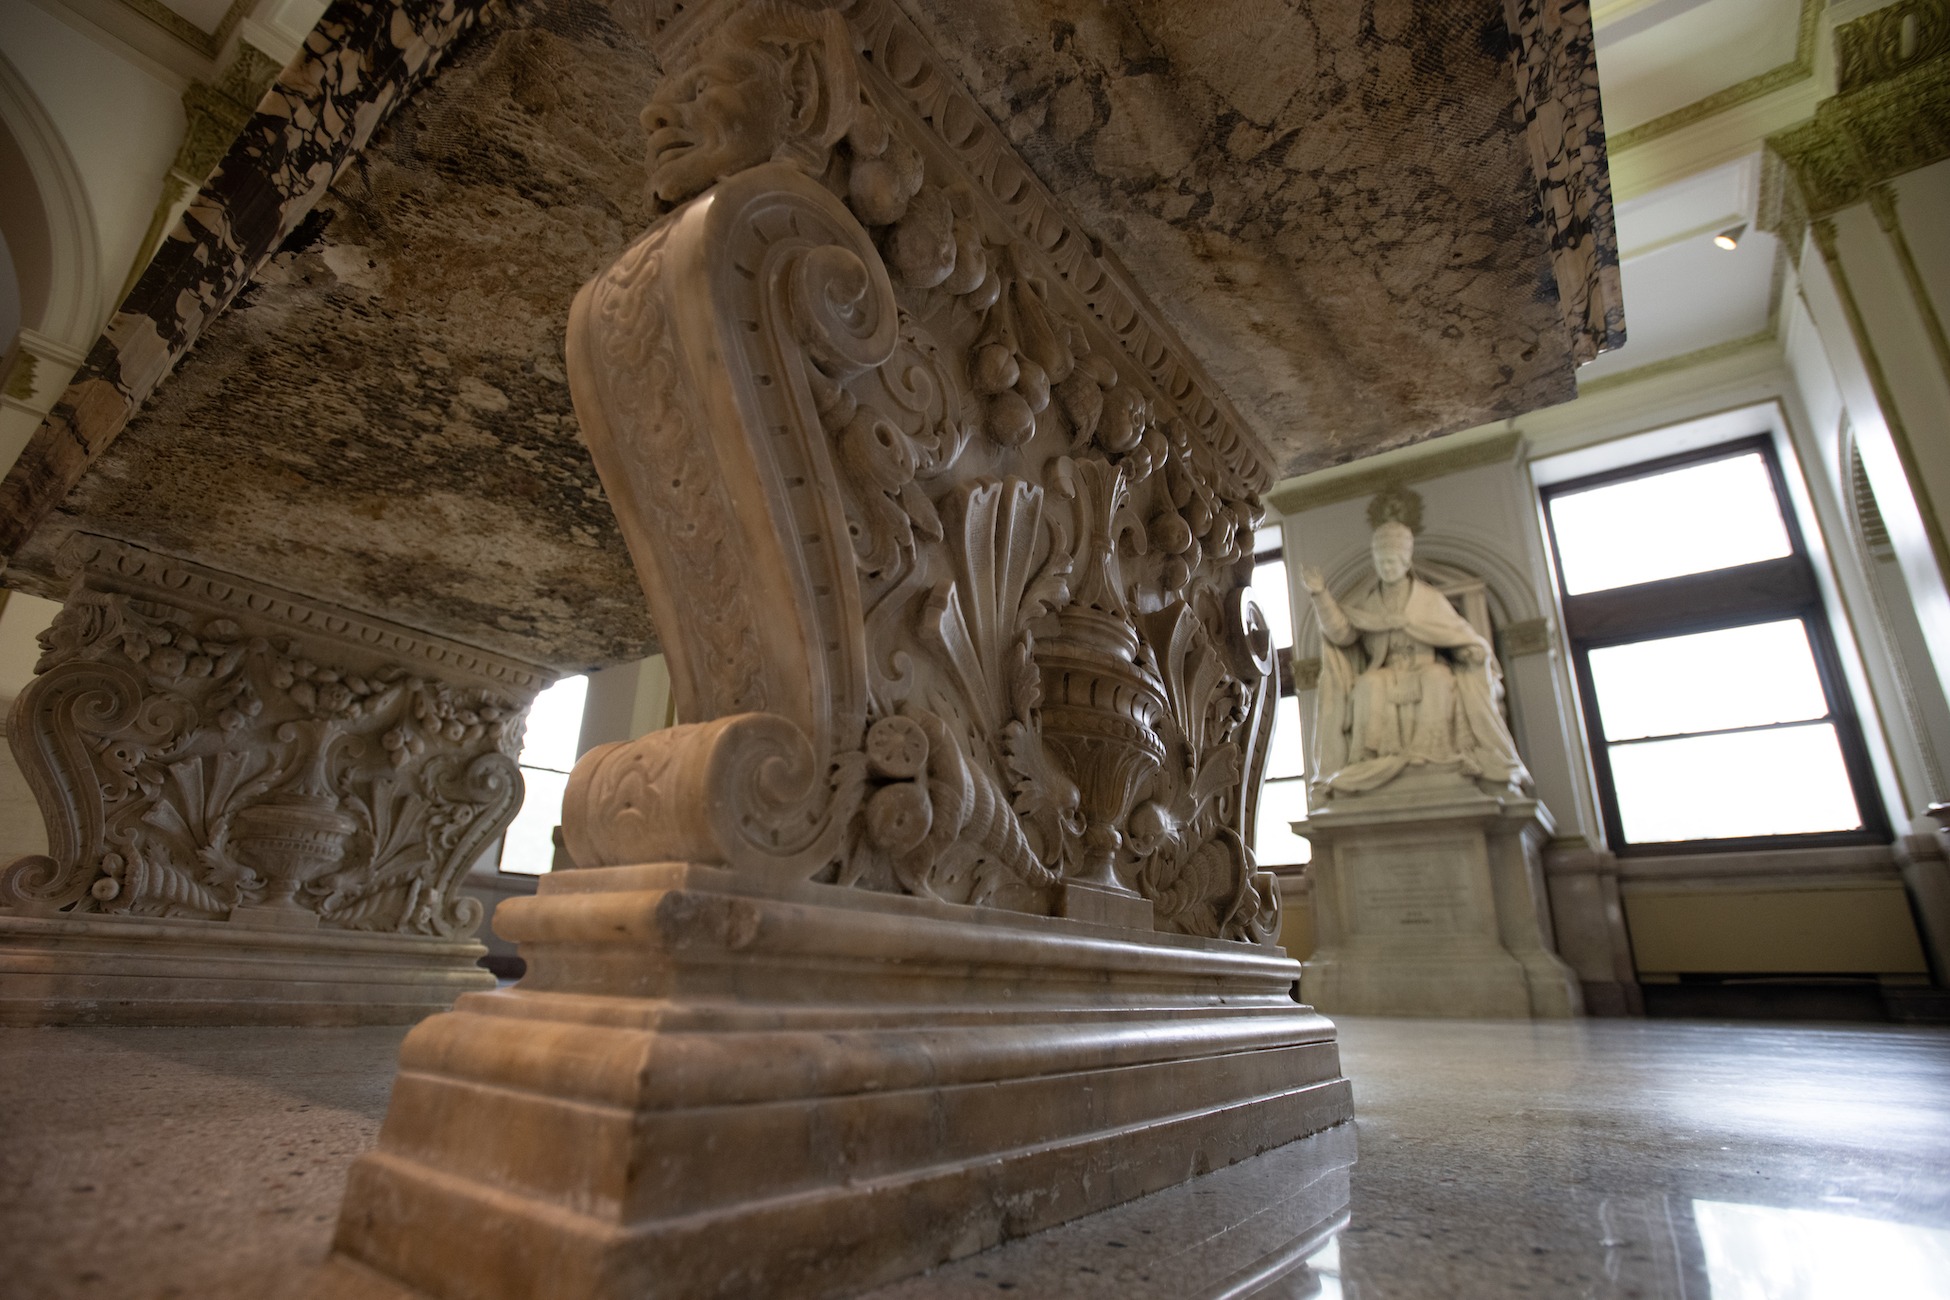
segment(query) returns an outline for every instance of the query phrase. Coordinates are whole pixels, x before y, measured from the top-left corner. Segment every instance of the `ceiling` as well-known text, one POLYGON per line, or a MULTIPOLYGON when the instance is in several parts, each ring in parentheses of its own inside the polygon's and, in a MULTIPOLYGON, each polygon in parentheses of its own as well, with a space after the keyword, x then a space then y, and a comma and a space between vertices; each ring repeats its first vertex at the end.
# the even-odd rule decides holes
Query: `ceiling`
MULTIPOLYGON (((13 561, 17 574, 50 573, 63 531, 82 527, 377 613, 554 668, 577 669, 638 658, 656 644, 612 515, 577 433, 561 369, 562 327, 572 294, 645 226, 639 110, 659 78, 654 36, 661 0, 509 0, 390 121, 234 305, 206 327, 193 350, 13 561)), ((954 0, 904 0, 981 103, 1143 286, 1286 467, 1318 466, 1570 397, 1571 365, 1507 59, 1498 3, 1460 0, 1424 7, 1266 0, 1285 45, 1165 0, 1020 0, 975 12, 954 0)))
POLYGON ((1754 228, 1759 186, 1760 156, 1757 152, 1617 204, 1616 216, 1620 239, 1621 272, 1630 328, 1627 345, 1581 368, 1578 378, 1581 385, 1727 343, 1751 338, 1768 331, 1778 292, 1781 252, 1777 238, 1754 228), (1714 235, 1742 228, 1733 251, 1715 245, 1714 235))
POLYGON ((1766 335, 1773 328, 1784 268, 1779 240, 1754 228, 1758 205, 1765 97, 1804 94, 1816 84, 1812 47, 1804 72, 1795 67, 1803 24, 1803 0, 1617 0, 1593 7, 1607 133, 1631 151, 1662 154, 1661 184, 1634 185, 1633 153, 1613 148, 1614 176, 1621 178, 1615 211, 1629 332, 1625 346, 1579 369, 1580 386, 1766 335), (1735 250, 1716 247, 1713 235, 1744 226, 1735 250), (1758 128, 1731 120, 1753 112, 1758 128))
POLYGON ((1617 136, 1796 58, 1801 0, 1617 0, 1593 6, 1597 49, 1608 132, 1617 136))

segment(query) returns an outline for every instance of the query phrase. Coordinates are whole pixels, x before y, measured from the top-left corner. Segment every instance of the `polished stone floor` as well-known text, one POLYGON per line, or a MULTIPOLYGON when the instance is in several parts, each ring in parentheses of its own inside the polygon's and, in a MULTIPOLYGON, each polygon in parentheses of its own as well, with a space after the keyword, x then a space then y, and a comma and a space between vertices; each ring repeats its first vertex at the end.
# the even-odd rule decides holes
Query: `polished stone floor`
MULTIPOLYGON (((1356 1087, 1357 1142, 1330 1133, 1308 1159, 1290 1150, 881 1290, 875 1300, 950 1300, 983 1295, 1291 1298, 1632 1297, 1644 1300, 1910 1300, 1950 1296, 1950 1030, 1606 1021, 1549 1024, 1350 1020, 1343 1024, 1345 1069, 1356 1087), (1332 1178, 1302 1186, 1296 1168, 1344 1169, 1355 1144, 1346 1227, 1332 1178)), ((348 1280, 321 1266, 347 1163, 374 1138, 400 1030, 66 1030, 0 1030, 0 1295, 21 1300, 279 1299, 343 1294, 348 1280)))

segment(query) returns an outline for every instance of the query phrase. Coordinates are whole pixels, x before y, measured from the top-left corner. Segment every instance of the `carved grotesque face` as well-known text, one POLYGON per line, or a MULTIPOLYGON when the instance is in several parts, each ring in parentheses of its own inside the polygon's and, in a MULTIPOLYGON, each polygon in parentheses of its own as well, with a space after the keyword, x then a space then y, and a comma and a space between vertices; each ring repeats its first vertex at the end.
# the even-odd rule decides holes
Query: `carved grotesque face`
POLYGON ((788 136, 792 116, 784 67, 765 50, 724 48, 695 68, 664 80, 640 117, 647 134, 647 165, 651 195, 668 206, 699 194, 723 177, 770 160, 788 136))
POLYGON ((1413 551, 1413 535, 1405 526, 1385 524, 1375 531, 1372 546, 1374 564, 1377 573, 1384 582, 1393 583, 1401 581, 1410 571, 1413 551))

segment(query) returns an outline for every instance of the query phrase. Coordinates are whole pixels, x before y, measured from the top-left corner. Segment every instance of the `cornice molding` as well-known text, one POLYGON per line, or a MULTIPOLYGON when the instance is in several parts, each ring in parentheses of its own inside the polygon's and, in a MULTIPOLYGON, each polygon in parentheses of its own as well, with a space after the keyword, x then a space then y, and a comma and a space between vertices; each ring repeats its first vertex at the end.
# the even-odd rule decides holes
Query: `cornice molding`
POLYGON ((1798 20, 1795 58, 1637 126, 1612 134, 1609 143, 1611 154, 1620 154, 1741 105, 1808 79, 1814 75, 1822 0, 1802 0, 1798 20))
POLYGON ((1920 13, 1935 15, 1929 22, 1919 22, 1916 31, 1941 32, 1950 26, 1950 0, 1906 0, 1836 30, 1838 45, 1853 49, 1853 88, 1821 103, 1810 120, 1767 137, 1758 225, 1782 237, 1797 265, 1809 223, 1869 199, 1874 186, 1950 156, 1950 38, 1917 39, 1908 57, 1898 62, 1903 18, 1920 13))
POLYGON ((1449 446, 1441 438, 1418 444, 1402 459, 1336 473, 1304 476, 1277 487, 1267 495, 1268 505, 1285 516, 1378 493, 1390 487, 1399 487, 1478 467, 1511 462, 1518 454, 1523 435, 1509 431, 1449 446))
POLYGON ((283 627, 359 644, 389 657, 414 664, 449 681, 514 692, 527 699, 554 680, 555 674, 547 669, 234 575, 107 537, 77 532, 65 543, 58 567, 65 578, 85 577, 88 587, 100 591, 124 590, 137 597, 167 590, 171 601, 211 614, 229 613, 274 621, 283 627))
POLYGON ((1639 382, 1696 368, 1775 341, 1778 333, 1771 321, 1768 327, 1751 335, 1725 341, 1608 376, 1604 376, 1580 383, 1580 398, 1639 382))
POLYGON ((1838 93, 1847 93, 1900 75, 1909 68, 1950 53, 1950 7, 1941 0, 1901 0, 1835 28, 1838 93))
POLYGON ((241 20, 252 6, 253 0, 234 0, 213 32, 207 32, 169 8, 159 0, 118 0, 122 5, 170 35, 174 39, 206 58, 216 59, 241 20))

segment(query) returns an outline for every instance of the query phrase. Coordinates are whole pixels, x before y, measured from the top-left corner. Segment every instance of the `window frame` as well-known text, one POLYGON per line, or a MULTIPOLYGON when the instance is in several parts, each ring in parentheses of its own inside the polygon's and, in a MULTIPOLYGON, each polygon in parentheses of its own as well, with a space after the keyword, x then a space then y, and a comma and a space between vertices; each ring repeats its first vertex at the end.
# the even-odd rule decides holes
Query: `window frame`
MULTIPOLYGON (((1293 664, 1298 643, 1296 618, 1292 611, 1292 573, 1286 570, 1289 610, 1289 628, 1296 638, 1287 647, 1274 647, 1274 689, 1270 697, 1270 705, 1277 716, 1279 701, 1286 698, 1297 698, 1299 694, 1293 664)), ((1268 785, 1298 783, 1305 798, 1306 784, 1310 778, 1303 728, 1301 768, 1297 775, 1289 777, 1266 777, 1263 772, 1258 789, 1254 791, 1251 845, 1257 867, 1275 872, 1300 870, 1308 865, 1307 861, 1270 863, 1260 859, 1257 841, 1257 825, 1261 801, 1268 785)), ((1262 550, 1255 547, 1250 558, 1254 570, 1264 564, 1285 561, 1284 525, 1282 520, 1279 543, 1262 550)))
MULTIPOLYGON (((495 870, 499 874, 533 881, 553 872, 556 854, 552 853, 548 865, 537 871, 510 869, 506 864, 509 831, 514 827, 514 817, 502 831, 494 850, 495 870)), ((542 772, 565 777, 570 775, 579 756, 572 757, 569 769, 558 769, 541 764, 520 761, 525 752, 527 737, 524 733, 524 744, 516 759, 517 771, 522 780, 522 799, 516 808, 516 819, 527 807, 530 791, 529 772, 542 772)), ((577 725, 578 740, 576 747, 580 751, 582 730, 587 721, 590 705, 588 685, 594 673, 564 673, 543 690, 553 689, 572 677, 580 676, 586 682, 582 708, 577 725)), ((534 703, 532 699, 529 706, 532 715, 534 703)), ((559 831, 560 823, 556 822, 554 829, 559 831)), ((560 849, 559 838, 554 847, 560 849)))
MULTIPOLYGON (((1836 646, 1826 604, 1773 436, 1765 432, 1551 484, 1539 491, 1565 642, 1569 649, 1605 835, 1613 852, 1621 856, 1660 856, 1889 843, 1892 838, 1870 757, 1836 646), (1591 651, 1665 638, 1798 619, 1806 633, 1829 713, 1818 721, 1833 724, 1862 826, 1853 830, 1632 843, 1624 834, 1610 754, 1590 664, 1591 651), (1567 591, 1552 505, 1559 497, 1753 453, 1760 453, 1790 545, 1788 556, 1575 595, 1567 591)), ((1680 735, 1726 734, 1710 731, 1680 735)))

